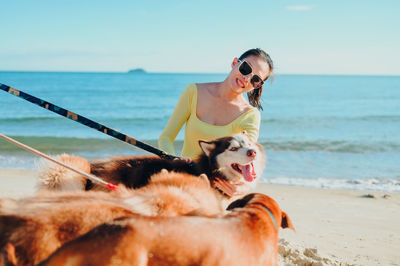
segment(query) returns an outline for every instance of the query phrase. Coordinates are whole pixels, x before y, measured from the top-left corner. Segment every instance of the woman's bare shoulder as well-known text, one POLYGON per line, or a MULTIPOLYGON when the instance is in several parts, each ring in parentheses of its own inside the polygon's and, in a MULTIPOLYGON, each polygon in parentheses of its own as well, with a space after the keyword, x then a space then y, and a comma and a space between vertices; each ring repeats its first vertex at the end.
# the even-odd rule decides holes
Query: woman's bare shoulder
POLYGON ((251 110, 255 109, 257 109, 249 104, 245 104, 242 112, 245 113, 251 110))

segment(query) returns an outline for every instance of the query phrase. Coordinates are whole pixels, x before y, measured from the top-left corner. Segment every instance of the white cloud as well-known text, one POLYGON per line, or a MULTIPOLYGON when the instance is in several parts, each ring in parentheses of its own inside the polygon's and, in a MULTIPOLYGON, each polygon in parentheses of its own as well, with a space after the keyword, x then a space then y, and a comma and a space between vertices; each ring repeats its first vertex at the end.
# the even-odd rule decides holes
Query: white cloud
POLYGON ((286 9, 293 11, 307 11, 312 9, 314 7, 312 6, 301 5, 297 5, 295 6, 286 6, 286 9))

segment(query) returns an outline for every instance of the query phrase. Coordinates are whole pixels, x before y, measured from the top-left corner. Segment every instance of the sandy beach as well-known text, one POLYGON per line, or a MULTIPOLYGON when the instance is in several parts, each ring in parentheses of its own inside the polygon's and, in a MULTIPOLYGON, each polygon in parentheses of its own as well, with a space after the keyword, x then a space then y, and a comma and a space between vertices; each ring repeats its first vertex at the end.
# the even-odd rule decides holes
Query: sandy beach
MULTIPOLYGON (((373 192, 330 190, 285 186, 260 184, 255 191, 267 194, 275 199, 290 217, 297 231, 281 230, 280 237, 280 248, 279 265, 400 265, 400 226, 400 194, 394 194, 373 192)), ((35 193, 36 172, 31 170, 11 169, 0 168, 0 197, 21 197, 35 193)))

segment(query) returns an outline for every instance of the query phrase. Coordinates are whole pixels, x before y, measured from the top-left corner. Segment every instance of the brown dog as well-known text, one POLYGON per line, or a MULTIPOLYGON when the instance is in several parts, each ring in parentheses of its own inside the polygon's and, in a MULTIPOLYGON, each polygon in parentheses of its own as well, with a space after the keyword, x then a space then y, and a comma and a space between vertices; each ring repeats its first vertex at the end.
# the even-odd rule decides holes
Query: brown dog
POLYGON ((276 265, 278 253, 278 235, 279 227, 294 229, 288 216, 282 211, 274 200, 264 194, 250 194, 234 202, 229 207, 232 213, 220 218, 190 217, 146 217, 140 216, 124 219, 99 226, 88 233, 66 244, 40 265, 180 265, 276 265))
POLYGON ((0 211, 0 265, 35 265, 47 257, 64 243, 81 235, 92 229, 92 228, 105 222, 111 221, 116 218, 131 216, 133 213, 119 204, 109 193, 103 193, 107 198, 96 195, 93 193, 80 193, 82 197, 79 199, 80 195, 65 195, 57 193, 56 197, 28 198, 18 201, 7 200, 1 204, 2 208, 0 211))
POLYGON ((170 173, 163 171, 151 178, 148 185, 136 190, 122 190, 117 192, 107 193, 99 191, 79 192, 45 192, 40 195, 19 200, 7 199, 0 200, 0 265, 12 264, 17 265, 32 265, 38 263, 47 257, 65 242, 75 238, 87 232, 94 227, 103 223, 110 222, 117 218, 131 216, 135 213, 150 215, 172 216, 189 215, 215 216, 222 215, 223 210, 214 190, 210 187, 208 179, 204 176, 198 177, 180 173, 170 173))

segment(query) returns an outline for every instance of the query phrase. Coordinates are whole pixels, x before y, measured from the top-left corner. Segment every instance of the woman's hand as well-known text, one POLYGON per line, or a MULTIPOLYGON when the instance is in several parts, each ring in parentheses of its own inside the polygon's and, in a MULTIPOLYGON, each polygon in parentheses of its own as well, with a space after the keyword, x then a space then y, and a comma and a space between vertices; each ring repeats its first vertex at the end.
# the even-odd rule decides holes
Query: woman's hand
POLYGON ((219 189, 229 196, 230 197, 242 195, 248 192, 249 190, 249 186, 243 182, 238 182, 228 181, 223 179, 217 178, 213 181, 213 186, 219 189))

